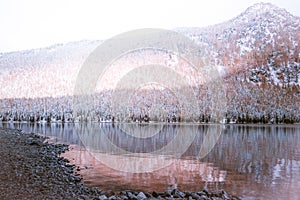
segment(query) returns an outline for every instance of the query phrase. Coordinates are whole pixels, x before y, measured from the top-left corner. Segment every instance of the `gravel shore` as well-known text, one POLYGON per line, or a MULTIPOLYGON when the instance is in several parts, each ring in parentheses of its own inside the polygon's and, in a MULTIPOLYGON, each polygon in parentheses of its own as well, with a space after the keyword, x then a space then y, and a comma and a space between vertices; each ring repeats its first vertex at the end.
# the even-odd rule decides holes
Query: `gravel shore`
POLYGON ((112 191, 104 191, 86 186, 76 172, 77 170, 76 166, 70 165, 68 160, 59 156, 62 153, 68 150, 68 146, 63 144, 50 144, 45 142, 46 138, 32 133, 26 133, 20 130, 6 129, 0 129, 0 199, 102 199, 134 199, 138 200, 147 199, 211 199, 215 200, 228 199, 240 199, 230 195, 223 191, 217 194, 210 193, 206 191, 194 192, 186 192, 175 190, 167 190, 161 193, 154 192, 150 193, 137 191, 130 191, 128 190, 116 193, 112 191))

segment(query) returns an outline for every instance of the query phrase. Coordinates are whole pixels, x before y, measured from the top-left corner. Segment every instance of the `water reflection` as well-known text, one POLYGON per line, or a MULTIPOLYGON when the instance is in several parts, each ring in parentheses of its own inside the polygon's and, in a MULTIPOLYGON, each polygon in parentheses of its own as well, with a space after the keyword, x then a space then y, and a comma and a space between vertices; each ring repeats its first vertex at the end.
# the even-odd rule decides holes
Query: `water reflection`
MULTIPOLYGON (((182 156, 192 144, 198 134, 203 138, 203 142, 208 143, 201 146, 201 153, 205 152, 212 148, 215 144, 219 135, 221 130, 220 125, 210 125, 206 127, 204 132, 199 132, 198 125, 187 125, 183 126, 178 124, 118 124, 114 125, 108 124, 87 124, 76 124, 76 131, 87 150, 97 159, 107 166, 116 170, 135 173, 151 172, 166 167, 182 156), (145 135, 145 132, 151 132, 157 134, 147 134, 147 137, 140 137, 145 135), (215 133, 210 133, 211 130, 215 133)), ((193 156, 198 156, 198 152, 193 156)))
MULTIPOLYGON (((201 160, 197 159, 205 135, 208 129, 209 125, 185 126, 185 133, 196 129, 196 133, 190 146, 179 160, 173 156, 169 165, 162 169, 142 174, 120 172, 107 167, 85 151, 76 128, 73 124, 53 124, 49 125, 33 124, 0 124, 0 126, 22 129, 26 131, 35 132, 50 136, 55 136, 60 141, 71 144, 75 149, 67 154, 74 162, 90 169, 81 170, 81 174, 85 177, 86 183, 105 189, 111 189, 120 190, 129 188, 150 191, 154 190, 161 191, 169 187, 177 187, 183 190, 200 190, 204 188, 215 191, 223 189, 234 194, 250 199, 297 199, 300 193, 300 126, 266 126, 244 125, 229 125, 225 127, 217 144, 207 156, 201 160)), ((149 153, 149 157, 153 156, 152 152, 161 149, 172 141, 178 134, 179 125, 163 127, 161 132, 150 137, 145 137, 140 140, 109 124, 95 125, 103 129, 102 135, 98 135, 93 132, 93 127, 89 127, 91 132, 84 135, 91 144, 101 144, 101 137, 105 137, 116 146, 130 152, 141 153, 149 153)), ((106 156, 105 151, 99 148, 93 153, 98 153, 100 159, 106 156)), ((115 155, 115 164, 120 164, 121 158, 115 155)), ((143 161, 144 166, 155 164, 143 161)), ((183 135, 180 140, 185 141, 183 135)), ((87 145, 90 149, 94 145, 87 145)), ((140 127, 130 127, 134 129, 140 127)), ((167 159, 163 158, 161 162, 167 159)))

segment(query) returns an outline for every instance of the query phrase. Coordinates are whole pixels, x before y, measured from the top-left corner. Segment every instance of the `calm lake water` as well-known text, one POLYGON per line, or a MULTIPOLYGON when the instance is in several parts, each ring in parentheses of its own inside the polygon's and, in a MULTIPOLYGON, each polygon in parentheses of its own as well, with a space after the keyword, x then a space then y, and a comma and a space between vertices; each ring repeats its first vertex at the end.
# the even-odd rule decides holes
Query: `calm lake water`
POLYGON ((215 125, 151 125, 146 127, 142 125, 132 124, 123 125, 99 124, 80 125, 76 124, 38 124, 20 123, 18 124, 0 124, 0 127, 15 128, 37 133, 51 137, 53 142, 57 142, 70 144, 72 150, 63 155, 82 168, 79 173, 84 177, 86 184, 104 189, 120 190, 129 189, 148 191, 163 191, 169 188, 175 188, 194 191, 206 189, 210 191, 218 191, 223 190, 246 199, 300 199, 300 125, 225 125, 218 129, 210 129, 215 125), (204 158, 199 159, 199 152, 205 141, 213 141, 205 139, 210 130, 222 132, 213 149, 204 158), (146 171, 143 173, 134 173, 130 171, 146 171), (164 148, 176 141, 171 148, 164 148), (184 150, 183 156, 178 157, 182 150, 184 150), (171 154, 171 151, 177 152, 175 156, 171 154), (141 154, 142 159, 135 159, 141 154))

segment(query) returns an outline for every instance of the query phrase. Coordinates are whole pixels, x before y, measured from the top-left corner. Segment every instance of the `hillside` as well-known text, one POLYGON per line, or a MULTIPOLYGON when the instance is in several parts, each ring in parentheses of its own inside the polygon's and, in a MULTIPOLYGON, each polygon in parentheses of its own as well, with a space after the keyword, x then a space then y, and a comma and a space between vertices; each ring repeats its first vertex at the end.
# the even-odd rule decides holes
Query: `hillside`
POLYGON ((261 74, 265 77, 267 82, 271 83, 273 81, 281 85, 294 84, 299 84, 299 59, 300 27, 300 18, 292 15, 285 10, 268 3, 261 3, 254 5, 232 20, 216 25, 203 28, 179 28, 178 31, 183 33, 198 41, 209 49, 217 64, 227 67, 227 71, 235 73, 242 71, 248 71, 247 81, 251 81, 255 83, 262 83, 262 77, 257 77, 261 74))
MULTIPOLYGON (((202 28, 179 28, 175 30, 186 35, 196 41, 201 47, 205 49, 213 62, 224 71, 223 77, 227 92, 226 94, 228 107, 226 115, 227 121, 242 123, 289 123, 300 122, 300 47, 300 18, 292 15, 285 10, 268 3, 260 3, 252 6, 238 16, 231 20, 220 24, 202 28)), ((89 54, 99 45, 102 41, 81 41, 66 44, 56 45, 46 48, 0 54, 0 83, 1 87, 0 94, 0 111, 2 120, 46 120, 50 121, 61 120, 70 121, 83 120, 78 116, 73 116, 72 107, 72 95, 77 74, 82 64, 89 54)), ((146 117, 156 121, 180 121, 179 107, 169 90, 155 88, 152 92, 143 91, 135 96, 130 108, 131 112, 130 120, 142 120, 146 117), (160 109, 164 112, 158 116, 151 116, 153 109, 160 109), (141 96, 145 96, 144 101, 139 100, 141 96)), ((98 121, 114 119, 111 112, 111 91, 100 91, 95 97, 96 101, 90 119, 98 121)), ((211 107, 209 98, 203 98, 208 88, 204 85, 199 85, 197 97, 201 105, 195 121, 206 122, 211 120, 211 107)), ((145 51, 136 53, 142 62, 157 59, 168 64, 173 59, 171 55, 165 57, 145 51)), ((122 60, 128 65, 132 64, 136 57, 126 58, 122 60)))

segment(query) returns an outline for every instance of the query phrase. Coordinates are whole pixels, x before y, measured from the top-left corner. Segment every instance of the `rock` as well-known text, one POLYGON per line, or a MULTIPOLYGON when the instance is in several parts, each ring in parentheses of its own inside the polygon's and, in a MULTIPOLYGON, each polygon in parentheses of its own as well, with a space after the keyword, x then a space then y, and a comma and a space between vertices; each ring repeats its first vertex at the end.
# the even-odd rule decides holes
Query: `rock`
POLYGON ((99 196, 99 198, 100 200, 104 200, 108 199, 106 195, 103 195, 99 196))
POLYGON ((176 193, 180 198, 184 198, 186 196, 184 192, 178 191, 176 193))
POLYGON ((165 192, 165 196, 167 197, 171 197, 172 195, 172 190, 171 189, 167 189, 165 192))
POLYGON ((222 200, 222 198, 218 197, 211 197, 212 200, 222 200))
POLYGON ((138 200, 142 200, 147 198, 147 197, 143 192, 139 192, 141 193, 138 193, 137 198, 138 200))
POLYGON ((88 200, 89 198, 89 197, 85 195, 81 195, 77 198, 80 200, 88 200))
POLYGON ((203 200, 209 200, 209 199, 206 195, 202 195, 199 197, 203 200))
POLYGON ((231 199, 234 200, 242 200, 240 198, 235 196, 231 196, 231 199))
POLYGON ((111 196, 107 199, 110 200, 116 200, 117 198, 117 197, 113 195, 114 196, 111 196))
POLYGON ((205 195, 206 197, 207 194, 205 192, 201 191, 196 193, 200 196, 205 195))
POLYGON ((231 198, 229 196, 223 189, 222 192, 221 191, 223 199, 228 200, 231 198))
POLYGON ((191 193, 191 195, 190 195, 193 199, 197 199, 197 200, 202 198, 196 193, 191 193))
POLYGON ((185 191, 185 196, 187 197, 191 196, 192 192, 189 191, 185 191))
POLYGON ((152 194, 153 197, 157 198, 159 195, 157 192, 153 191, 152 194))
MULTIPOLYGON (((208 198, 212 197, 212 193, 208 192, 207 190, 203 190, 203 192, 208 198)), ((201 195, 200 194, 200 196, 201 196, 201 195)))
POLYGON ((201 192, 183 192, 176 189, 170 189, 161 193, 155 192, 149 193, 145 192, 125 190, 120 192, 118 195, 112 190, 103 191, 96 188, 91 188, 83 184, 80 177, 76 176, 76 172, 79 168, 70 164, 68 160, 62 157, 59 157, 61 153, 68 149, 67 145, 62 145, 43 143, 45 137, 37 137, 33 134, 26 134, 25 132, 19 135, 9 134, 11 130, 4 130, 0 128, 0 156, 1 154, 0 165, 2 170, 0 170, 0 177, 4 180, 16 180, 9 182, 2 182, 4 187, 0 188, 6 191, 0 193, 0 199, 18 199, 22 194, 22 199, 46 199, 50 198, 57 199, 95 199, 104 200, 108 199, 112 200, 127 199, 139 200, 150 199, 154 200, 165 199, 203 199, 207 200, 212 199, 214 200, 227 199, 239 200, 239 198, 228 194, 224 191, 217 194, 208 192, 205 190, 201 192), (15 191, 13 188, 19 188, 15 191), (14 168, 9 167, 14 165, 14 168), (208 197, 215 196, 212 198, 208 197))
POLYGON ((119 192, 119 195, 124 196, 128 195, 127 194, 127 192, 126 191, 123 191, 119 192))
POLYGON ((153 196, 148 192, 143 193, 145 194, 147 198, 149 198, 153 196))
POLYGON ((175 189, 173 189, 171 193, 171 195, 172 195, 176 194, 177 190, 175 189))
POLYGON ((138 199, 133 193, 129 192, 127 192, 127 197, 128 195, 129 199, 135 200, 139 200, 138 199))
POLYGON ((42 144, 43 143, 35 140, 29 140, 28 143, 30 145, 41 146, 42 144))
POLYGON ((106 196, 109 197, 115 195, 115 193, 111 190, 107 190, 105 193, 106 196))

